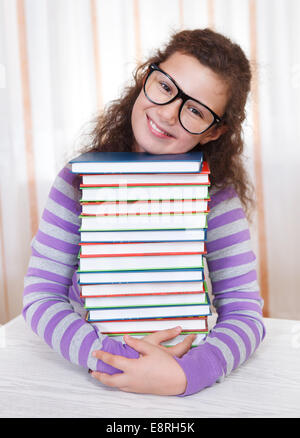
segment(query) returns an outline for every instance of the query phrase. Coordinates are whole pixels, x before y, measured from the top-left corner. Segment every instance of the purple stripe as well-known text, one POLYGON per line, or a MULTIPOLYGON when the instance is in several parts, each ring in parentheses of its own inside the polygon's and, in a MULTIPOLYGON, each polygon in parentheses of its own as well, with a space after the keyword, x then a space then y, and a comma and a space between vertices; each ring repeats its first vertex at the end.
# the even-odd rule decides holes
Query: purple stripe
POLYGON ((72 285, 71 287, 70 285, 69 292, 69 299, 70 299, 80 304, 82 304, 82 302, 80 298, 76 293, 74 289, 74 285, 72 285))
POLYGON ((40 319, 47 309, 57 303, 57 301, 53 300, 47 301, 42 303, 36 310, 33 315, 31 321, 31 325, 32 329, 36 334, 37 330, 37 327, 40 319))
POLYGON ((50 281, 56 282, 67 285, 69 286, 71 283, 71 279, 48 271, 35 268, 29 268, 27 272, 27 276, 29 276, 40 277, 50 281))
POLYGON ((213 286, 213 290, 216 294, 218 292, 223 292, 228 289, 238 287, 243 285, 257 280, 257 275, 256 270, 251 270, 253 271, 250 271, 245 274, 239 276, 226 279, 218 281, 212 282, 213 286))
POLYGON ((68 288, 58 284, 44 283, 37 283, 26 286, 24 290, 23 296, 27 295, 31 293, 37 292, 41 293, 48 292, 66 296, 68 295, 68 288))
POLYGON ((81 292, 78 286, 77 280, 73 277, 73 279, 72 277, 74 291, 77 296, 80 297, 81 292))
POLYGON ((246 357, 245 360, 250 356, 251 352, 251 343, 249 338, 247 334, 241 328, 229 323, 224 322, 218 324, 218 328, 226 328, 231 330, 237 334, 242 340, 245 346, 246 353, 246 357))
POLYGON ((49 321, 46 326, 44 332, 44 338, 47 344, 51 347, 53 347, 52 344, 52 336, 55 329, 61 320, 62 320, 67 316, 72 313, 73 313, 73 310, 61 310, 56 313, 49 321))
MULTIPOLYGON (((74 181, 76 181, 77 178, 79 182, 78 176, 77 174, 73 174, 69 168, 65 167, 59 172, 58 176, 59 175, 64 181, 66 181, 68 184, 73 185, 74 181)), ((79 184, 78 187, 79 189, 79 184)))
POLYGON ((36 236, 37 241, 45 245, 60 251, 63 252, 73 255, 78 255, 79 251, 79 246, 76 244, 71 244, 61 240, 48 235, 43 232, 39 230, 36 236))
MULTIPOLYGON (((255 349, 258 347, 261 341, 260 336, 260 334, 257 326, 253 319, 254 318, 246 318, 248 319, 244 321, 250 328, 254 334, 256 341, 255 349)), ((263 328, 262 340, 264 338, 265 334, 265 328, 262 320, 260 321, 259 321, 263 328)))
POLYGON ((249 326, 250 329, 253 333, 255 337, 256 342, 255 346, 255 350, 259 345, 260 343, 263 339, 265 335, 265 327, 263 323, 262 319, 259 320, 251 316, 252 317, 247 316, 249 317, 243 316, 245 317, 238 316, 240 317, 234 317, 234 319, 237 319, 244 322, 245 324, 249 326), (260 339, 260 334, 256 323, 254 322, 257 321, 262 327, 263 331, 262 335, 262 339, 260 339))
POLYGON ((249 229, 247 229, 230 235, 225 237, 220 238, 206 243, 208 253, 209 253, 226 248, 231 246, 245 241, 250 240, 250 234, 249 229))
POLYGON ((252 299, 261 302, 261 298, 259 292, 245 292, 233 291, 231 292, 227 292, 215 294, 215 300, 224 299, 228 299, 232 298, 237 299, 239 298, 244 299, 252 299))
POLYGON ((219 366, 221 366, 223 373, 225 373, 227 368, 227 364, 224 356, 218 347, 209 343, 206 343, 199 346, 200 347, 195 347, 190 350, 189 354, 191 353, 195 357, 197 353, 197 348, 201 347, 202 345, 206 345, 213 354, 217 359, 215 362, 217 362, 219 366))
POLYGON ((258 346, 260 341, 260 337, 259 332, 255 323, 255 321, 259 324, 261 325, 263 333, 262 334, 262 340, 264 339, 266 332, 266 330, 263 322, 262 317, 256 317, 252 315, 251 316, 247 315, 243 315, 229 314, 225 313, 227 314, 217 316, 219 317, 217 323, 225 321, 229 319, 237 320, 241 321, 245 323, 251 328, 255 335, 257 343, 257 347, 258 346))
POLYGON ((66 221, 50 212, 49 210, 45 209, 42 216, 43 220, 62 229, 74 234, 79 235, 79 230, 80 226, 78 226, 70 222, 66 221))
POLYGON ((218 308, 218 315, 222 316, 225 313, 235 312, 250 311, 254 311, 260 313, 258 314, 262 314, 262 310, 260 306, 256 303, 242 302, 232 302, 234 303, 225 304, 219 307, 218 308))
POLYGON ((54 187, 52 187, 52 188, 49 195, 50 199, 51 199, 58 204, 74 213, 74 214, 79 215, 81 210, 79 202, 73 200, 67 196, 65 195, 54 187))
MULTIPOLYGON (((91 331, 83 340, 81 343, 78 356, 78 360, 80 365, 86 368, 88 368, 87 364, 91 348, 96 339, 99 339, 97 334, 96 331, 91 331)), ((99 359, 96 364, 101 363, 99 359)), ((98 372, 100 369, 97 368, 98 372)), ((93 327, 91 324, 91 328, 93 327)))
POLYGON ((241 219, 244 219, 245 217, 244 211, 240 208, 237 208, 222 214, 218 216, 211 219, 208 218, 208 229, 210 230, 218 228, 241 219))
POLYGON ((86 324, 86 322, 81 319, 80 319, 73 321, 65 331, 61 339, 60 345, 60 349, 62 354, 65 359, 70 360, 69 351, 70 344, 75 334, 82 326, 86 324))
POLYGON ((231 267, 241 266, 242 265, 250 263, 256 260, 256 258, 253 252, 254 251, 248 251, 250 252, 243 253, 214 260, 210 260, 209 263, 209 271, 211 272, 224 269, 231 267))
POLYGON ((211 200, 209 204, 211 209, 216 206, 222 202, 226 200, 237 196, 236 191, 231 187, 227 187, 226 189, 220 190, 213 195, 211 196, 211 200))
POLYGON ((72 278, 72 284, 71 288, 73 288, 74 297, 76 297, 76 301, 82 305, 83 306, 85 301, 84 298, 80 298, 81 292, 78 285, 76 273, 75 271, 74 274, 72 278))
MULTIPOLYGON (((227 334, 213 331, 209 334, 208 338, 216 338, 223 342, 230 350, 233 356, 234 360, 233 369, 234 369, 238 366, 240 359, 240 354, 239 349, 237 345, 233 339, 228 335, 227 334)), ((226 370, 226 374, 227 372, 229 370, 226 370)))

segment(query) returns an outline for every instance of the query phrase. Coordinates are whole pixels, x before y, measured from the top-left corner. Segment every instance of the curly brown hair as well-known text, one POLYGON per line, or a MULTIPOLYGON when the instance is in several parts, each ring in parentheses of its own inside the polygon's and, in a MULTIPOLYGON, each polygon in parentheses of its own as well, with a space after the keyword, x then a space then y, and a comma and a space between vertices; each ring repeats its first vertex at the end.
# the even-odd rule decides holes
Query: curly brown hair
POLYGON ((134 83, 126 87, 121 97, 117 100, 112 101, 94 121, 94 125, 91 134, 91 141, 81 152, 94 150, 109 151, 131 151, 134 143, 134 137, 131 125, 131 114, 133 106, 143 86, 143 80, 150 64, 163 62, 176 52, 178 52, 195 57, 201 64, 207 66, 221 77, 229 87, 230 93, 222 123, 226 125, 227 129, 219 138, 203 145, 197 144, 193 150, 202 150, 211 170, 211 185, 222 189, 232 184, 239 196, 249 219, 250 219, 250 211, 254 204, 253 195, 253 188, 246 171, 242 156, 244 147, 242 124, 245 118, 245 106, 250 89, 251 77, 251 71, 250 64, 240 46, 234 43, 228 38, 210 29, 184 30, 173 34, 169 42, 163 49, 159 49, 145 62, 137 67, 133 75, 134 83))

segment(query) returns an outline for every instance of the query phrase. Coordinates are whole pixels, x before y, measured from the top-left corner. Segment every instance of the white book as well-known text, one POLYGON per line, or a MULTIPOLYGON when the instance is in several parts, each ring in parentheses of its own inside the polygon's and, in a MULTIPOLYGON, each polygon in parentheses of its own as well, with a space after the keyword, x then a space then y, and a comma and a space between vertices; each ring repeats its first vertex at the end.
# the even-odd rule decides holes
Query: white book
POLYGON ((159 298, 163 294, 170 294, 170 295, 182 293, 201 293, 205 291, 205 286, 203 281, 185 281, 181 282, 177 281, 178 282, 163 282, 141 283, 124 283, 102 284, 91 284, 81 285, 81 296, 83 297, 112 296, 110 297, 131 295, 146 296, 150 294, 159 298))
POLYGON ((132 215, 108 216, 110 217, 102 216, 81 216, 81 227, 80 231, 115 230, 129 230, 164 229, 205 228, 207 225, 207 213, 193 213, 195 214, 186 213, 184 214, 170 214, 132 215))
POLYGON ((203 268, 203 254, 183 254, 179 255, 163 255, 131 256, 112 256, 106 257, 102 256, 98 257, 80 257, 80 272, 89 271, 122 271, 135 270, 133 271, 152 269, 176 269, 189 268, 194 269, 203 268))
POLYGON ((81 242, 134 242, 139 241, 146 242, 161 241, 159 242, 170 241, 185 241, 206 240, 206 229, 198 228, 196 229, 168 230, 140 230, 108 231, 81 231, 81 242))
POLYGON ((202 318, 182 319, 179 318, 175 319, 145 320, 133 320, 115 321, 111 321, 91 322, 98 328, 100 332, 105 334, 110 333, 142 333, 168 329, 178 326, 182 327, 182 331, 207 331, 207 318, 206 317, 202 318))
POLYGON ((210 314, 210 308, 209 304, 202 304, 200 305, 174 306, 156 307, 144 307, 109 309, 91 309, 89 312, 89 320, 92 321, 114 320, 127 319, 135 319, 158 318, 168 318, 198 316, 205 316, 210 314))
MULTIPOLYGON (((168 347, 174 346, 175 345, 183 341, 188 334, 181 334, 176 337, 167 341, 162 342, 161 345, 168 347)), ((196 337, 192 343, 191 347, 195 347, 199 345, 206 337, 208 333, 198 333, 197 332, 196 337)), ((124 340, 123 335, 109 335, 111 338, 124 344, 126 344, 124 340)), ((132 337, 137 338, 135 339, 140 339, 144 338, 147 334, 138 334, 132 333, 132 337)))
POLYGON ((179 200, 188 199, 205 199, 209 197, 208 191, 209 185, 177 185, 175 186, 132 186, 112 188, 111 187, 83 188, 81 189, 82 193, 81 201, 112 201, 145 200, 158 200, 163 199, 170 200, 175 199, 179 200))
POLYGON ((196 305, 203 304, 207 302, 207 295, 204 293, 192 294, 188 293, 182 294, 151 295, 133 296, 114 297, 110 296, 106 297, 89 297, 85 298, 85 308, 88 309, 98 308, 131 307, 161 306, 176 305, 196 305))
POLYGON ((81 255, 97 255, 120 254, 152 254, 174 253, 197 252, 205 253, 206 249, 204 241, 196 241, 178 242, 173 241, 169 242, 154 242, 114 243, 94 243, 81 244, 81 255))
POLYGON ((81 205, 83 214, 92 215, 124 214, 161 213, 168 213, 173 212, 177 213, 188 212, 204 212, 208 210, 208 200, 177 200, 173 201, 165 200, 151 200, 149 201, 131 201, 111 202, 107 201, 99 202, 82 202, 81 205))
POLYGON ((79 279, 80 284, 113 283, 149 282, 178 281, 203 281, 204 278, 203 269, 195 270, 184 269, 182 270, 163 270, 159 271, 157 270, 141 271, 109 272, 82 272, 78 271, 79 279))
POLYGON ((202 184, 209 184, 209 173, 170 174, 162 173, 146 174, 138 173, 140 174, 130 173, 125 174, 96 174, 82 175, 82 183, 85 185, 120 185, 122 186, 132 184, 191 184, 195 183, 202 184))

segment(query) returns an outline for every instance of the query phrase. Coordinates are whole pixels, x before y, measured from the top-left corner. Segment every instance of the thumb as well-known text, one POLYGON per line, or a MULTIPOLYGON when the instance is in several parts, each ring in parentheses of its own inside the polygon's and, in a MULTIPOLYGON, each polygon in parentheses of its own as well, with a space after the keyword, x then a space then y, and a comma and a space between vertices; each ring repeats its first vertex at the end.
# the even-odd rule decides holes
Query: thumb
POLYGON ((124 337, 123 337, 127 345, 128 345, 138 352, 144 355, 149 354, 153 348, 153 346, 149 343, 148 343, 141 339, 138 339, 128 335, 124 335, 124 337))
POLYGON ((182 327, 178 326, 170 329, 161 330, 156 332, 154 332, 144 337, 145 341, 152 344, 157 345, 161 344, 162 342, 170 340, 178 336, 181 331, 181 328, 182 327))
POLYGON ((169 347, 169 353, 173 356, 181 357, 191 349, 192 344, 196 337, 196 334, 191 334, 187 336, 186 335, 185 339, 174 346, 173 347, 169 347))

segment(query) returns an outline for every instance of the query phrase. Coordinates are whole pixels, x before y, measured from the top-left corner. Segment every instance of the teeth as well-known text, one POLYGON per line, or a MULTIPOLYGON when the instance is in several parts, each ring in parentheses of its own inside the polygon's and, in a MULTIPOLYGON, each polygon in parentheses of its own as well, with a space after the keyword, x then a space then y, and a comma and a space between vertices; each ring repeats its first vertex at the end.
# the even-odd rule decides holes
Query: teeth
POLYGON ((150 124, 154 130, 160 133, 165 135, 170 136, 167 132, 160 130, 150 118, 149 120, 150 124))

